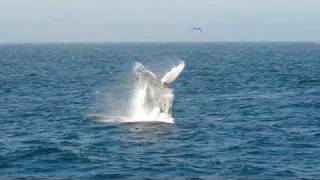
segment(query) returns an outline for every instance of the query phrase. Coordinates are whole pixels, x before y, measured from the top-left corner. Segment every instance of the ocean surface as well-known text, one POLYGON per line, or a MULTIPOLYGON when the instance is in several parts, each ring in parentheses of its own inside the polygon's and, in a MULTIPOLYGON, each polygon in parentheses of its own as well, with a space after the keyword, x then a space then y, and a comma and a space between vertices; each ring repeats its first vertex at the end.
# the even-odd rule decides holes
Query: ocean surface
POLYGON ((212 179, 320 179, 320 45, 311 42, 273 43, 263 42, 253 43, 159 43, 43 44, 0 44, 0 179, 160 179, 183 179, 187 178, 212 179), (160 74, 165 72, 176 63, 177 57, 186 61, 186 67, 181 76, 171 86, 175 91, 174 116, 175 124, 159 123, 121 123, 100 121, 97 115, 111 116, 125 114, 129 110, 133 84, 132 65, 138 60, 147 67, 160 74))

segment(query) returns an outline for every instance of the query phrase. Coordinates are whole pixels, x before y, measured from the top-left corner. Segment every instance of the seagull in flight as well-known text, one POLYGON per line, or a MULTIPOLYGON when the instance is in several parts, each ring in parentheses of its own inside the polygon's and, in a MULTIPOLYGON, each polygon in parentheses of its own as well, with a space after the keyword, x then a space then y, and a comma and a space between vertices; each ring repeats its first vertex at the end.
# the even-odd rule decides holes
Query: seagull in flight
POLYGON ((199 27, 194 27, 193 26, 192 31, 197 31, 202 32, 202 29, 199 27))

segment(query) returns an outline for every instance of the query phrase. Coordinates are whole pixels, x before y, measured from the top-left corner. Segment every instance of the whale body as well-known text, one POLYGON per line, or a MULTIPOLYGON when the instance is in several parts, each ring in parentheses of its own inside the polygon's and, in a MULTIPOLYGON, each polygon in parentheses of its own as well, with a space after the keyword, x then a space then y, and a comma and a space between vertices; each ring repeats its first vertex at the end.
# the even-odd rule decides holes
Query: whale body
POLYGON ((179 63, 161 77, 157 76, 156 74, 145 68, 143 64, 137 61, 134 67, 134 74, 138 91, 136 95, 134 103, 135 109, 135 115, 138 118, 146 118, 151 121, 157 121, 164 118, 169 119, 168 122, 173 122, 173 103, 174 97, 173 90, 168 86, 177 79, 183 70, 185 66, 184 60, 179 60, 179 63))

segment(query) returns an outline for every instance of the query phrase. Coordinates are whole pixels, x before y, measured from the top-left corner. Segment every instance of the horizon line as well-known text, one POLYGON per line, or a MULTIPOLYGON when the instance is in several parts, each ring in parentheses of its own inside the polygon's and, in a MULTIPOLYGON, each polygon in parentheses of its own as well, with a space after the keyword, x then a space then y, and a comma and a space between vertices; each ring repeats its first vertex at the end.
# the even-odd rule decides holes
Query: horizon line
POLYGON ((53 41, 33 42, 0 42, 1 45, 10 44, 115 44, 134 43, 320 43, 320 40, 241 40, 237 41, 229 40, 217 40, 215 41, 53 41))

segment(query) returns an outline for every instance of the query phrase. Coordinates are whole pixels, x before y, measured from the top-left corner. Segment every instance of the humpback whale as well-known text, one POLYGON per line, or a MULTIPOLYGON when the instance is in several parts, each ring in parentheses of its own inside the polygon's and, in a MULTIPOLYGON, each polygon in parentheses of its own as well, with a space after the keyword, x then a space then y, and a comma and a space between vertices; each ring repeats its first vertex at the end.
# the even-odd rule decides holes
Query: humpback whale
POLYGON ((184 60, 179 60, 178 64, 175 66, 161 77, 152 72, 144 67, 143 63, 136 62, 133 70, 134 70, 135 81, 138 92, 135 96, 134 105, 134 114, 135 118, 143 118, 147 121, 164 121, 160 119, 167 119, 166 122, 173 123, 173 103, 174 97, 173 90, 168 86, 176 80, 183 70, 185 66, 184 60))

